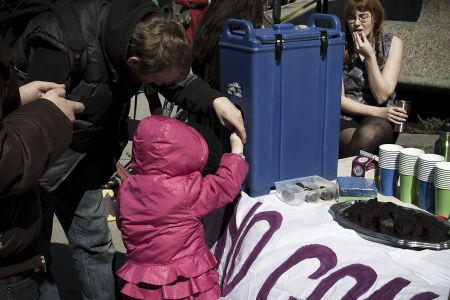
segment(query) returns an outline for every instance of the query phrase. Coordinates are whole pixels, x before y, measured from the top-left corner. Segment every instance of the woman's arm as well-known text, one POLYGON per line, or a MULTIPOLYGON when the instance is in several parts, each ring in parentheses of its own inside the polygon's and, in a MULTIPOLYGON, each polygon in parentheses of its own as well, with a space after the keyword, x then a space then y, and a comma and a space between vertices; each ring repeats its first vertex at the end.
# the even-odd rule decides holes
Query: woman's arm
POLYGON ((354 101, 351 99, 345 96, 345 88, 342 80, 341 104, 341 111, 351 115, 358 116, 378 116, 380 112, 376 112, 381 108, 374 106, 365 104, 354 101))
POLYGON ((358 116, 364 116, 379 117, 387 120, 393 123, 398 124, 406 121, 407 117, 406 111, 402 108, 393 106, 389 107, 381 107, 369 105, 361 103, 354 101, 349 98, 345 96, 345 90, 342 82, 341 103, 341 111, 351 115, 358 116))
MULTIPOLYGON (((400 74, 403 48, 403 43, 401 39, 395 36, 394 35, 387 59, 382 71, 380 72, 375 54, 371 50, 369 55, 365 56, 368 73, 369 86, 374 97, 379 105, 385 103, 389 96, 394 91, 400 74)), ((370 44, 364 36, 364 44, 370 44)))

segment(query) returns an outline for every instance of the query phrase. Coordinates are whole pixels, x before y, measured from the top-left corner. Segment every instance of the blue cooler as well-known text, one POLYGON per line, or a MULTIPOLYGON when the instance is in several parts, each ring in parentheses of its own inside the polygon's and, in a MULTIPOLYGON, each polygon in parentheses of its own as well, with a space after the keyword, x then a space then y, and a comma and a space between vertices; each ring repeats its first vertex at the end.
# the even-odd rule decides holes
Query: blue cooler
POLYGON ((336 179, 337 173, 339 138, 341 84, 343 68, 344 33, 340 31, 340 21, 335 15, 313 14, 308 21, 308 26, 296 27, 292 24, 277 24, 271 28, 255 29, 250 22, 244 20, 230 19, 224 25, 224 29, 219 41, 221 72, 221 90, 242 110, 248 138, 245 148, 245 154, 250 167, 245 190, 252 197, 268 194, 276 181, 315 175, 331 180, 336 179), (329 22, 331 28, 316 28, 316 21, 329 22))

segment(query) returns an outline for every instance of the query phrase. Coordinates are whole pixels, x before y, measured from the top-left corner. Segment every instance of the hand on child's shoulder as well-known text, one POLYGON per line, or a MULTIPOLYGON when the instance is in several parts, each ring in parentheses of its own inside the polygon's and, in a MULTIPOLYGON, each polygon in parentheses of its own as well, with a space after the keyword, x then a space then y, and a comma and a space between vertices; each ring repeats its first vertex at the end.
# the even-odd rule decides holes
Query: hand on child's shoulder
POLYGON ((231 153, 237 153, 235 154, 243 153, 244 147, 243 143, 241 139, 236 133, 232 133, 230 136, 231 153))

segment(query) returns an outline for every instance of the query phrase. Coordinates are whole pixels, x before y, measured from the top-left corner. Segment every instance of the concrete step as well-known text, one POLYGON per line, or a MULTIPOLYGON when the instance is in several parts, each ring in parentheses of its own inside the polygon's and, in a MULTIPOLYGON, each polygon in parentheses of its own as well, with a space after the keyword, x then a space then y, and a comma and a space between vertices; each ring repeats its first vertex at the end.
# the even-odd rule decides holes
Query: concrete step
POLYGON ((438 139, 438 135, 423 134, 419 134, 401 133, 398 138, 396 142, 396 144, 403 146, 405 148, 417 148, 421 149, 425 151, 425 153, 434 153, 434 145, 437 139, 438 139))

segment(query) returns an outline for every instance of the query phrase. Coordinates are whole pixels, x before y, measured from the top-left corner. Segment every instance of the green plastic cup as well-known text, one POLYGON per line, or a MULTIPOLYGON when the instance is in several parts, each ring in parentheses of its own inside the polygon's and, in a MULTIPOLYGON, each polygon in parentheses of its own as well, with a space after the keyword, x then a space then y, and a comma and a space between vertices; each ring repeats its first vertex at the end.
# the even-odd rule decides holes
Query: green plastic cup
POLYGON ((400 174, 400 200, 403 202, 417 205, 418 201, 418 185, 417 176, 400 174))
POLYGON ((435 188, 435 214, 438 215, 443 216, 448 218, 450 215, 450 190, 447 189, 435 188))

